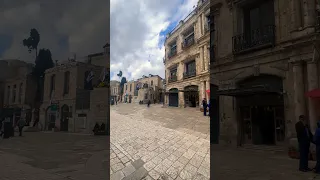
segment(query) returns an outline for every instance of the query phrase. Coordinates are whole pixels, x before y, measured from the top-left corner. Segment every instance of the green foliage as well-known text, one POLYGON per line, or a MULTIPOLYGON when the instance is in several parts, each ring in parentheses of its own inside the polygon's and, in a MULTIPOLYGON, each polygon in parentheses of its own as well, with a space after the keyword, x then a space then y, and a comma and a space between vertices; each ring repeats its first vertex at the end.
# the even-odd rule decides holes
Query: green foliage
POLYGON ((127 81, 126 77, 122 77, 121 81, 120 82, 120 86, 121 94, 123 94, 124 90, 124 84, 128 82, 127 81))
MULTIPOLYGON (((27 37, 29 38, 23 40, 23 45, 27 47, 30 54, 32 50, 36 50, 37 51, 38 45, 40 41, 40 35, 37 30, 33 28, 34 29, 31 29, 30 33, 30 37, 27 37)), ((36 51, 36 56, 37 54, 37 53, 36 51)))
POLYGON ((52 59, 52 55, 50 50, 48 49, 40 49, 37 57, 35 63, 35 65, 33 73, 36 77, 40 77, 44 76, 45 70, 49 69, 53 67, 54 67, 54 63, 52 59))
POLYGON ((121 69, 117 75, 120 79, 122 76, 122 72, 121 69))

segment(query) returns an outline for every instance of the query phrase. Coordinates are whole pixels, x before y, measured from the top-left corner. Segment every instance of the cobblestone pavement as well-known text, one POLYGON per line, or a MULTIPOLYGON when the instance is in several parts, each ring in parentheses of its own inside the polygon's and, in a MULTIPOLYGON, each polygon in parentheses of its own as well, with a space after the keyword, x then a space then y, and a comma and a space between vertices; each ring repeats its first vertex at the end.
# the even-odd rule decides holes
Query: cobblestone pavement
POLYGON ((0 139, 0 180, 41 180, 45 179, 50 180, 86 180, 90 179, 99 180, 104 180, 109 178, 107 163, 110 159, 108 150, 106 137, 95 137, 90 135, 72 134, 68 133, 36 132, 25 132, 23 137, 15 137, 8 139, 0 139))
POLYGON ((199 110, 191 109, 187 111, 176 108, 163 108, 159 105, 153 105, 149 108, 143 105, 129 104, 122 104, 111 107, 111 155, 110 153, 111 177, 112 180, 143 179, 152 180, 165 179, 169 180, 174 179, 201 179, 206 180, 210 178, 210 156, 209 151, 210 145, 209 140, 209 121, 208 117, 204 117, 199 110))

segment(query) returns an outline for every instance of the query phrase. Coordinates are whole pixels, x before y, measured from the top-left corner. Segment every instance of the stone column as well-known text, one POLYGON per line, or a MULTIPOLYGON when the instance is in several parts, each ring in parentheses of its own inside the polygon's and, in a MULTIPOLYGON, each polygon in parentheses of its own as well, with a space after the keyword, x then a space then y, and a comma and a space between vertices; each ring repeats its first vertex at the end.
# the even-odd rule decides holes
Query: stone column
POLYGON ((303 0, 303 8, 304 14, 303 12, 304 22, 304 27, 308 27, 316 25, 315 24, 315 22, 316 18, 315 20, 316 14, 315 15, 316 8, 315 10, 316 6, 315 0, 303 0))
POLYGON ((207 51, 207 45, 204 45, 203 48, 203 57, 204 67, 204 71, 207 71, 209 69, 208 66, 209 64, 208 63, 209 61, 207 55, 208 54, 207 51))
POLYGON ((211 99, 210 98, 207 92, 206 91, 206 90, 210 89, 210 80, 207 80, 206 82, 206 86, 204 87, 206 87, 205 91, 206 97, 207 100, 211 99))
POLYGON ((205 68, 204 58, 203 47, 202 45, 200 48, 199 46, 200 55, 200 59, 201 65, 200 68, 201 66, 201 71, 199 72, 203 72, 205 68))
POLYGON ((301 5, 300 0, 291 0, 291 10, 292 8, 291 16, 292 30, 296 30, 300 27, 302 27, 302 24, 301 19, 302 21, 301 5))
MULTIPOLYGON (((318 76, 317 63, 311 61, 307 63, 307 69, 308 87, 308 91, 318 88, 318 76)), ((317 126, 317 122, 316 105, 313 99, 309 98, 308 99, 308 105, 309 121, 312 132, 314 132, 317 126)))
POLYGON ((205 91, 206 87, 205 88, 206 82, 205 81, 201 81, 201 97, 199 101, 200 106, 202 103, 202 99, 206 97, 205 91))
POLYGON ((184 92, 179 91, 179 107, 183 107, 184 109, 185 105, 184 96, 184 92))
POLYGON ((296 122, 300 121, 299 120, 299 116, 302 115, 306 115, 305 103, 304 90, 303 70, 302 64, 300 63, 294 63, 293 66, 294 92, 294 98, 295 110, 295 114, 296 122))

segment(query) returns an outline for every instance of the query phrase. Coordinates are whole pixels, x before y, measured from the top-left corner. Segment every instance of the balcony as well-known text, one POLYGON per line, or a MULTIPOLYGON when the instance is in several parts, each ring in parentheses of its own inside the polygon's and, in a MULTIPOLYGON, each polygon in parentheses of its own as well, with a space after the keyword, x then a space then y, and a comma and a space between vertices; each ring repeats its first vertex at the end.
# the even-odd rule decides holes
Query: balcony
POLYGON ((185 39, 183 43, 182 44, 182 49, 184 49, 188 48, 194 44, 195 44, 194 35, 191 36, 185 39))
POLYGON ((168 83, 176 82, 177 80, 177 76, 172 76, 168 78, 168 83))
POLYGON ((169 50, 168 57, 169 59, 173 57, 177 54, 177 50, 175 49, 170 51, 169 50))
POLYGON ((250 31, 249 33, 244 33, 233 37, 233 52, 234 54, 255 50, 272 46, 275 44, 275 26, 273 25, 268 25, 270 26, 265 26, 265 27, 250 31))
POLYGON ((183 77, 185 79, 193 77, 197 76, 196 75, 196 70, 192 70, 190 71, 184 72, 183 77))

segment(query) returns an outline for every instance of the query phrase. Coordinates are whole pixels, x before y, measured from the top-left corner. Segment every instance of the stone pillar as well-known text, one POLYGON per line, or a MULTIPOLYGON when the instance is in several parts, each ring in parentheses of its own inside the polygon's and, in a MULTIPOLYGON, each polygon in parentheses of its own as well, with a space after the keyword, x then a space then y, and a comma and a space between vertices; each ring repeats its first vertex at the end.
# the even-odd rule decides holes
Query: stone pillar
POLYGON ((205 70, 204 55, 203 50, 203 46, 199 47, 200 55, 200 59, 201 65, 200 68, 201 66, 201 71, 199 72, 203 72, 205 70))
POLYGON ((315 15, 316 8, 315 10, 316 6, 316 1, 314 0, 303 0, 303 8, 304 14, 303 12, 304 22, 304 27, 308 27, 316 25, 315 24, 315 22, 316 18, 315 20, 316 14, 315 15))
POLYGON ((208 54, 207 51, 207 45, 204 45, 203 48, 203 55, 204 53, 203 57, 204 69, 204 71, 206 71, 210 68, 208 68, 209 64, 208 65, 209 59, 208 61, 207 54, 208 54))
POLYGON ((305 103, 304 90, 303 70, 302 64, 300 63, 294 63, 293 65, 294 87, 294 98, 295 110, 295 114, 296 122, 300 121, 299 120, 299 116, 302 115, 306 115, 305 103))
MULTIPOLYGON (((311 61, 307 63, 307 71, 308 87, 308 91, 318 88, 318 76, 317 63, 311 61)), ((316 105, 313 99, 309 98, 308 99, 308 105, 309 121, 312 132, 314 132, 317 126, 317 118, 316 109, 316 105)))
POLYGON ((198 20, 199 24, 198 22, 199 29, 198 27, 198 32, 200 36, 201 37, 203 33, 202 25, 203 26, 202 20, 202 16, 200 15, 198 18, 198 20))
POLYGON ((206 86, 204 87, 206 87, 205 91, 206 97, 207 100, 211 99, 210 98, 207 92, 206 91, 206 90, 210 89, 210 80, 207 80, 206 82, 206 86))
POLYGON ((292 30, 296 30, 300 27, 302 27, 302 21, 301 23, 302 18, 300 17, 302 17, 301 6, 300 0, 291 0, 291 6, 292 12, 291 16, 292 30))
POLYGON ((201 81, 201 97, 199 101, 200 106, 202 103, 203 98, 207 97, 206 96, 205 92, 206 88, 206 86, 205 88, 206 82, 205 81, 201 81))
POLYGON ((179 107, 184 107, 182 108, 187 107, 185 105, 184 96, 184 92, 179 91, 179 107))
POLYGON ((178 68, 177 77, 178 80, 182 80, 183 79, 183 75, 185 71, 184 63, 182 62, 178 64, 178 68))

